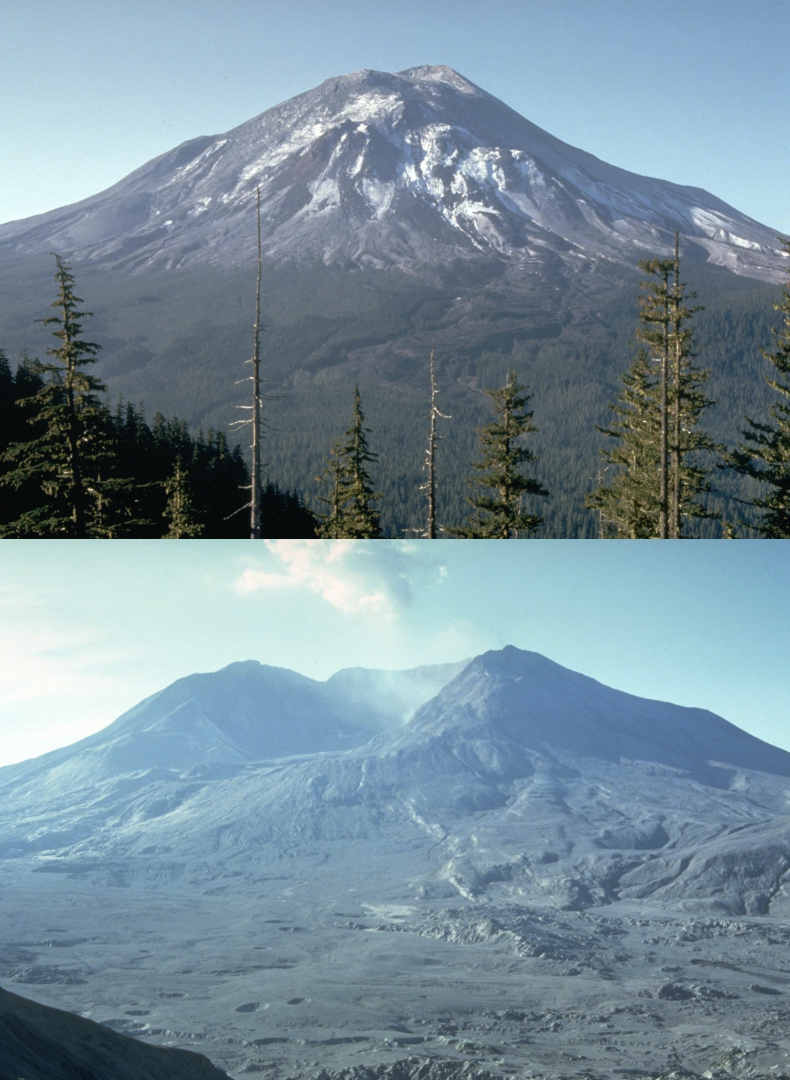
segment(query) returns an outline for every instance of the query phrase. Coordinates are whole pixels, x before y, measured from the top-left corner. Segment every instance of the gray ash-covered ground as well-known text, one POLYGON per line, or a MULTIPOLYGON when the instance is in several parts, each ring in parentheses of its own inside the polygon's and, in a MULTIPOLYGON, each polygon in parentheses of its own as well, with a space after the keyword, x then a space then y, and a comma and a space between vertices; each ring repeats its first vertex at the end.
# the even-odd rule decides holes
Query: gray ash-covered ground
POLYGON ((385 900, 372 877, 362 871, 350 886, 339 873, 278 875, 257 884, 255 896, 243 879, 216 895, 181 890, 111 889, 58 875, 33 875, 5 864, 0 881, 5 914, 0 945, 1 984, 41 1002, 66 1008, 154 1044, 198 1050, 236 1078, 257 1074, 277 1080, 461 1080, 499 1076, 554 1078, 779 1077, 790 1071, 790 923, 772 918, 719 918, 632 902, 581 911, 487 901, 385 900))

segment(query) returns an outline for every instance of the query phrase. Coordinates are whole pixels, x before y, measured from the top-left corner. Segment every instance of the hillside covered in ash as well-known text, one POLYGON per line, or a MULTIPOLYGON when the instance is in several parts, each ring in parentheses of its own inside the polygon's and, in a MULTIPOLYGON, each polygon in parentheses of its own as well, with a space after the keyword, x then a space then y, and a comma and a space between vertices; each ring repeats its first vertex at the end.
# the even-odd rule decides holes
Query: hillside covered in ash
POLYGON ((779 1076, 790 1046, 784 1034, 790 978, 783 958, 790 940, 790 756, 711 713, 627 695, 538 655, 510 647, 458 664, 399 673, 350 670, 319 684, 288 671, 247 663, 177 681, 83 743, 1 770, 0 889, 5 914, 0 956, 2 984, 147 1041, 198 1050, 236 1078, 251 1074, 331 1080, 459 1080, 471 1075, 550 1077, 779 1076))

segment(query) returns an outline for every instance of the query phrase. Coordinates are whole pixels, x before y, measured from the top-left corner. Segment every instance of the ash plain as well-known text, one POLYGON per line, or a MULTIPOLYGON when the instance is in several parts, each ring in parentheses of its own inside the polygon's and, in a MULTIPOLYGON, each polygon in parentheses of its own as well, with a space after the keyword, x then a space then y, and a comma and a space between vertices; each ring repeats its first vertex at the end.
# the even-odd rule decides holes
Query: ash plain
POLYGON ((401 1063, 470 1063, 495 1075, 542 1077, 784 1076, 790 1061, 790 924, 784 919, 693 914, 641 899, 575 911, 487 898, 419 899, 407 885, 393 889, 388 866, 393 856, 351 841, 340 854, 318 846, 308 851, 273 854, 268 873, 202 888, 184 882, 164 887, 107 885, 78 874, 31 873, 30 864, 3 863, 0 873, 4 912, 0 966, 4 986, 40 1002, 70 1010, 146 1041, 199 1051, 232 1076, 304 1077, 401 1063))

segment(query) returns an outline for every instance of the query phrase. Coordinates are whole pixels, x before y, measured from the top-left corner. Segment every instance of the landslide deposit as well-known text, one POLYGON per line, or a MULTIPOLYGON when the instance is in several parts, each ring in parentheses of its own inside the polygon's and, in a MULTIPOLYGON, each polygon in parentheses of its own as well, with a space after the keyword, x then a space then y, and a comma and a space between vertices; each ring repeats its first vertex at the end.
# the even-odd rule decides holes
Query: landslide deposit
POLYGON ((789 1075, 790 757, 710 713, 626 695, 532 653, 506 647, 453 668, 412 673, 354 673, 318 685, 281 671, 242 664, 173 684, 82 744, 0 771, 4 815, 0 824, 0 983, 38 1002, 67 1009, 143 1043, 197 1050, 234 1078, 258 1073, 276 1080, 465 1080, 472 1077, 586 1078, 775 1077, 789 1075), (269 749, 286 729, 290 743, 275 757, 269 749), (378 686, 391 705, 373 711, 378 686), (350 733, 348 749, 335 744, 339 730, 350 733))

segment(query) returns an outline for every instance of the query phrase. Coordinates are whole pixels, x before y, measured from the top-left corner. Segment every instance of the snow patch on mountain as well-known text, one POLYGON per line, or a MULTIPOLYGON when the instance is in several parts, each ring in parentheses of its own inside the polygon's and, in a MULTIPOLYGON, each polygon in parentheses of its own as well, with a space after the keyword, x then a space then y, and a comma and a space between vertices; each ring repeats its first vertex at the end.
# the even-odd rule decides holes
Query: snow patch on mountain
POLYGON ((676 230, 711 261, 752 277, 780 280, 782 252, 775 233, 703 191, 629 173, 552 137, 447 66, 425 66, 391 74, 366 69, 330 80, 220 136, 193 140, 143 166, 114 187, 78 204, 24 221, 0 225, 0 254, 21 255, 59 250, 64 255, 131 270, 160 266, 245 263, 253 254, 256 188, 260 187, 264 252, 269 258, 416 269, 483 257, 514 263, 557 256, 568 269, 583 259, 603 258, 631 266, 644 256, 669 252, 676 230))

